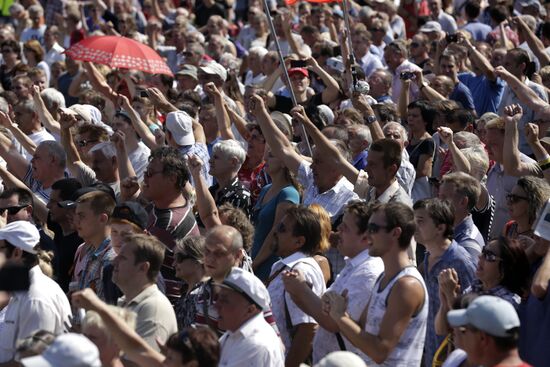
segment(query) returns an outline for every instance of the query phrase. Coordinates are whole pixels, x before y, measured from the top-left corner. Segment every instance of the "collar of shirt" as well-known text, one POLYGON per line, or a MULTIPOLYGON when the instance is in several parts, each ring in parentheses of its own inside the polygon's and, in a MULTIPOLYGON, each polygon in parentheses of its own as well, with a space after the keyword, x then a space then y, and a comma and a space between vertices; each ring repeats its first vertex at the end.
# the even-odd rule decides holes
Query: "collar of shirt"
POLYGON ((364 250, 352 258, 346 258, 346 263, 350 263, 352 267, 356 267, 360 265, 369 259, 370 257, 368 250, 369 249, 364 249, 364 250))
POLYGON ((139 304, 151 296, 156 292, 157 288, 156 284, 152 284, 143 290, 136 296, 131 300, 130 301, 126 301, 125 295, 121 297, 121 302, 126 306, 128 306, 132 304, 139 304))
POLYGON ((238 334, 242 335, 244 339, 253 336, 257 329, 258 329, 257 324, 261 322, 265 322, 264 316, 262 312, 260 312, 254 316, 250 319, 245 322, 234 332, 228 331, 228 336, 232 336, 238 334))
MULTIPOLYGON (((239 180, 237 175, 231 182, 230 184, 226 186, 219 192, 217 196, 221 198, 225 196, 229 193, 233 193, 235 190, 239 188, 240 184, 239 180)), ((219 184, 217 182, 212 188, 214 192, 219 188, 219 184)))
POLYGON ((92 258, 95 259, 99 257, 104 253, 110 249, 108 245, 110 244, 111 239, 112 238, 108 237, 107 238, 103 240, 103 241, 97 249, 96 251, 93 246, 89 246, 89 247, 88 251, 92 253, 92 258))
POLYGON ((376 190, 373 186, 371 189, 371 200, 373 200, 377 201, 381 203, 385 203, 389 201, 394 194, 399 190, 399 184, 397 180, 394 180, 392 184, 378 197, 376 197, 376 190))
POLYGON ((309 257, 300 251, 298 251, 278 261, 274 264, 273 268, 278 268, 281 264, 287 267, 292 268, 299 260, 309 257))
MULTIPOLYGON (((436 264, 442 261, 446 261, 447 260, 452 256, 453 256, 458 245, 456 241, 452 240, 450 245, 437 262, 431 266, 431 270, 437 269, 436 264)), ((428 251, 428 256, 425 257, 425 268, 427 271, 428 267, 429 253, 428 251)))
POLYGON ((472 215, 470 213, 465 219, 456 226, 454 230, 455 234, 455 236, 463 232, 469 228, 472 227, 473 223, 472 215))
POLYGON ((332 191, 337 194, 347 189, 348 190, 353 191, 353 186, 346 178, 342 176, 338 182, 330 189, 323 193, 322 194, 328 193, 328 192, 332 191))

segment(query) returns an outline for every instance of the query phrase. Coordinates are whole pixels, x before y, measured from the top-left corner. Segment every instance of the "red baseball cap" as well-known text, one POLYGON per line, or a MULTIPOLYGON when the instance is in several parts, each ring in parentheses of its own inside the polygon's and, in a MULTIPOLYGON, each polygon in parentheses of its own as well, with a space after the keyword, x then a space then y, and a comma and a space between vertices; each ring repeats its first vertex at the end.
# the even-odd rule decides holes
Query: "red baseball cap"
POLYGON ((305 77, 309 77, 309 74, 307 69, 305 68, 290 68, 289 70, 288 68, 288 73, 289 77, 297 73, 301 74, 305 77))

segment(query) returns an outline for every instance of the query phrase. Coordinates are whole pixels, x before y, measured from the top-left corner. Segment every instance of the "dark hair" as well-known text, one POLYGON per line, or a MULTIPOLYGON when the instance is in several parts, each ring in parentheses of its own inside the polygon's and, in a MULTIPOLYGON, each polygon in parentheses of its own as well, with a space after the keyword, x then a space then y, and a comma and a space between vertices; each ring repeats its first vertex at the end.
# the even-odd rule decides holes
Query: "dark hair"
POLYGON ((467 129, 468 125, 473 125, 475 122, 475 118, 472 112, 468 110, 462 108, 460 109, 454 110, 450 115, 448 119, 448 122, 457 122, 460 124, 461 130, 467 129))
POLYGON ((413 209, 416 210, 425 209, 429 216, 437 227, 442 224, 446 226, 443 236, 448 239, 453 239, 454 229, 454 213, 449 201, 441 200, 437 198, 430 198, 426 199, 420 200, 413 204, 413 209))
POLYGON ((529 223, 534 223, 540 211, 547 200, 550 199, 550 184, 545 179, 533 176, 525 176, 518 179, 516 185, 520 187, 525 192, 528 199, 528 217, 529 223))
POLYGON ((79 197, 77 201, 77 204, 89 203, 90 208, 95 215, 106 214, 110 218, 112 214, 115 207, 116 203, 112 196, 105 192, 97 190, 99 191, 94 191, 88 192, 79 197))
POLYGON ((387 122, 398 121, 398 112, 395 104, 383 103, 379 103, 372 106, 373 109, 377 114, 381 123, 384 124, 387 122))
POLYGON ((300 251, 308 255, 312 255, 318 252, 321 240, 321 227, 317 216, 309 209, 303 205, 294 205, 287 209, 285 214, 294 220, 294 226, 292 230, 293 236, 303 236, 305 241, 300 251))
POLYGON ((387 231, 396 228, 401 228, 401 234, 398 240, 399 247, 402 249, 407 249, 410 245, 411 240, 416 230, 416 226, 415 222, 414 213, 411 207, 405 204, 398 202, 388 202, 390 203, 375 204, 372 209, 372 213, 380 211, 384 213, 386 219, 387 231))
POLYGON ((318 34, 320 33, 318 28, 316 26, 310 25, 305 25, 301 28, 300 33, 310 34, 308 35, 318 34))
POLYGON ((100 126, 91 124, 90 123, 86 123, 77 128, 77 135, 89 134, 91 140, 97 140, 100 142, 104 142, 109 141, 108 131, 104 128, 100 126))
POLYGON ((165 247, 163 243, 154 236, 149 235, 142 233, 131 233, 123 236, 123 243, 130 243, 135 247, 133 252, 134 256, 134 264, 136 265, 143 262, 147 262, 150 264, 147 274, 148 279, 153 282, 156 280, 161 268, 161 266, 164 260, 165 247))
POLYGON ((19 188, 15 187, 13 188, 9 188, 3 191, 0 195, 0 199, 8 199, 14 195, 18 195, 18 205, 23 206, 33 206, 34 203, 32 193, 28 190, 24 188, 19 188))
POLYGON ((502 277, 500 284, 512 292, 522 296, 526 295, 529 288, 530 280, 530 265, 526 253, 524 249, 517 240, 509 239, 503 236, 499 236, 495 241, 497 241, 501 259, 500 264, 500 270, 502 277))
POLYGON ((424 100, 416 100, 407 106, 408 109, 419 109, 423 120, 426 125, 426 131, 431 134, 433 134, 433 124, 435 119, 437 115, 437 111, 434 107, 433 104, 428 101, 424 100))
POLYGON ((349 202, 344 209, 344 213, 348 213, 354 215, 356 218, 356 224, 358 228, 359 233, 365 233, 367 229, 369 220, 372 213, 372 206, 366 202, 361 200, 354 200, 349 202))
POLYGON ((201 326, 192 326, 186 328, 181 331, 170 336, 166 343, 167 347, 176 351, 182 355, 182 363, 186 363, 196 361, 200 367, 217 367, 220 356, 220 347, 217 335, 209 327, 201 326))
POLYGON ((249 252, 252 246, 254 235, 255 228, 250 221, 248 217, 242 209, 236 207, 229 203, 223 203, 218 209, 220 215, 225 215, 226 219, 226 223, 223 223, 234 228, 241 234, 243 242, 243 247, 245 251, 249 252))
POLYGON ((523 74, 530 78, 535 71, 535 64, 531 60, 529 54, 523 49, 518 47, 508 51, 507 54, 511 54, 517 66, 518 65, 524 63, 525 67, 523 71, 523 74))
POLYGON ((503 5, 495 5, 497 6, 489 7, 489 14, 490 18, 498 24, 499 24, 507 19, 509 15, 509 11, 507 7, 503 5))
POLYGON ((396 172, 400 168, 402 159, 402 150, 400 144, 396 141, 392 139, 385 138, 376 141, 371 144, 368 151, 379 152, 383 154, 383 164, 385 168, 389 167, 392 165, 396 165, 396 172))
POLYGON ((479 15, 481 11, 481 7, 479 1, 477 0, 467 0, 464 6, 464 9, 465 13, 469 19, 476 19, 479 15))
MULTIPOLYGON (((38 243, 34 248, 37 253, 35 254, 22 250, 22 259, 23 265, 29 269, 39 264, 38 252, 42 251, 38 243)), ((18 248, 6 240, 4 240, 6 247, 6 257, 10 257, 16 248, 18 248)))
POLYGON ((505 337, 501 337, 491 336, 494 340, 496 346, 499 350, 504 351, 508 351, 517 347, 519 339, 519 333, 520 327, 516 327, 506 331, 509 336, 505 337))
POLYGON ((550 22, 548 21, 547 21, 542 24, 541 29, 542 37, 547 38, 545 39, 550 39, 550 22))
POLYGON ((174 253, 178 252, 183 253, 193 258, 196 262, 202 263, 204 255, 205 247, 205 237, 201 236, 188 236, 182 239, 178 239, 174 242, 176 243, 174 250, 174 253))
POLYGON ((82 188, 82 184, 77 179, 71 178, 65 178, 57 181, 52 184, 51 189, 54 190, 59 190, 59 195, 61 200, 71 200, 78 189, 82 188))
POLYGON ((190 174, 186 163, 183 156, 181 154, 176 148, 169 147, 163 146, 165 147, 160 147, 152 151, 149 158, 149 162, 155 159, 159 160, 163 167, 163 175, 168 176, 172 175, 176 177, 176 189, 182 191, 189 180, 190 174))
POLYGON ((20 58, 21 48, 19 42, 17 42, 14 40, 5 40, 0 44, 0 48, 9 47, 18 55, 18 58, 20 58))

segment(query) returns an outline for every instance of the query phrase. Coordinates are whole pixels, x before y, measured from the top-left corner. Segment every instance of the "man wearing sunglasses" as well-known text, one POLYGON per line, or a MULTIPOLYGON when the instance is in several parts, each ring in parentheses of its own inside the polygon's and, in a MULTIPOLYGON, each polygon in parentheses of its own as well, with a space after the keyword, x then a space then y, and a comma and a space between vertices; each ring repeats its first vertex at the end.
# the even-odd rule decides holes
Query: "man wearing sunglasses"
POLYGON ((408 366, 420 366, 426 333, 428 309, 428 297, 423 278, 416 268, 411 266, 407 251, 416 228, 413 211, 410 207, 400 203, 375 204, 367 227, 368 237, 371 242, 368 255, 375 257, 381 257, 384 264, 384 271, 374 284, 369 303, 363 311, 361 319, 356 321, 346 311, 348 302, 347 295, 350 290, 344 290, 341 294, 336 292, 327 292, 322 296, 323 308, 337 324, 341 333, 367 356, 367 365, 408 366))

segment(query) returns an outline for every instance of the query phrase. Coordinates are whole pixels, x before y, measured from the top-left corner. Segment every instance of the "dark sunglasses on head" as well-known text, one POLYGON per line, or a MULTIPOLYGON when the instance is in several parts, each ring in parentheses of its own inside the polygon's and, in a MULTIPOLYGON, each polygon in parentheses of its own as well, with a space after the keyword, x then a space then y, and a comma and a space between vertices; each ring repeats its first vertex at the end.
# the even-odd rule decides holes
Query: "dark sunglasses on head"
POLYGON ((506 197, 507 201, 510 203, 516 203, 522 200, 528 201, 529 199, 526 197, 521 196, 514 194, 508 194, 506 197))
POLYGON ((368 223, 367 226, 367 232, 371 234, 373 234, 377 233, 382 229, 388 229, 388 226, 384 226, 374 223, 368 223))
POLYGON ((13 215, 17 214, 20 210, 27 207, 29 205, 20 205, 22 206, 17 206, 2 208, 0 208, 0 215, 3 215, 6 210, 8 213, 8 215, 13 215))
POLYGON ((85 147, 89 144, 100 142, 97 140, 83 140, 85 139, 77 141, 77 145, 80 147, 85 147))
POLYGON ((490 262, 495 262, 501 258, 492 251, 487 249, 483 249, 481 255, 485 261, 490 262))

